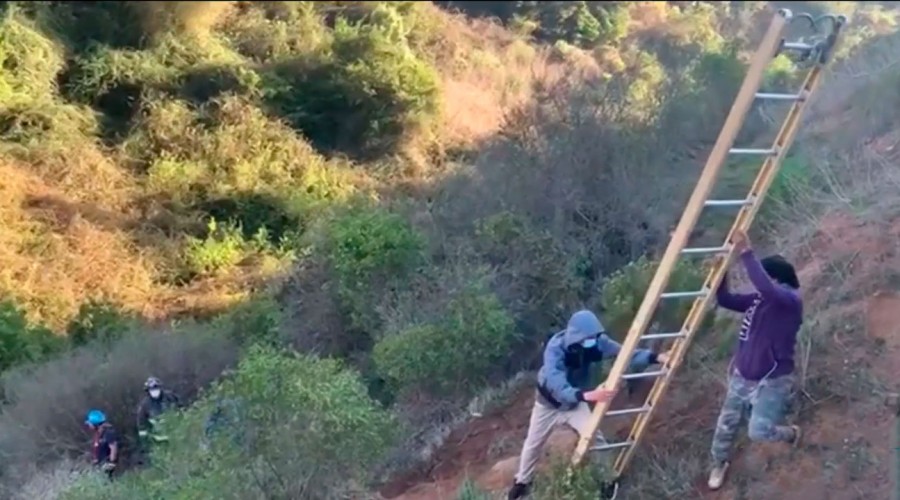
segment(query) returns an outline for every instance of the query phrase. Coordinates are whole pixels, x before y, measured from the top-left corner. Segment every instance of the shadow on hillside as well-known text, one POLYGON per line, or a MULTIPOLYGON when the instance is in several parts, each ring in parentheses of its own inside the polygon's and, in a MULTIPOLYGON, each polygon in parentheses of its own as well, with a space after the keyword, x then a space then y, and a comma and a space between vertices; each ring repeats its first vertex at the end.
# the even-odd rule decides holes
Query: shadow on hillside
POLYGON ((78 218, 82 218, 94 225, 106 230, 123 230, 134 226, 133 220, 122 214, 101 208, 92 203, 73 202, 56 195, 43 195, 39 196, 29 195, 22 206, 37 219, 41 220, 58 229, 65 228, 78 218))

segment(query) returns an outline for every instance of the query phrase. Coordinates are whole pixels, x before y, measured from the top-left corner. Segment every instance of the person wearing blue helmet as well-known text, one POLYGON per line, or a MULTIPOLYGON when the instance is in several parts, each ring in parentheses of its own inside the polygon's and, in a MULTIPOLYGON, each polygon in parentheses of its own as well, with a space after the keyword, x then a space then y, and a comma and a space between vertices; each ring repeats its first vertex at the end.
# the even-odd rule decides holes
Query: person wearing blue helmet
POLYGON ((92 448, 93 465, 100 467, 107 475, 111 477, 117 466, 119 449, 118 436, 112 425, 108 422, 104 412, 96 409, 91 409, 86 416, 85 424, 93 431, 92 448))

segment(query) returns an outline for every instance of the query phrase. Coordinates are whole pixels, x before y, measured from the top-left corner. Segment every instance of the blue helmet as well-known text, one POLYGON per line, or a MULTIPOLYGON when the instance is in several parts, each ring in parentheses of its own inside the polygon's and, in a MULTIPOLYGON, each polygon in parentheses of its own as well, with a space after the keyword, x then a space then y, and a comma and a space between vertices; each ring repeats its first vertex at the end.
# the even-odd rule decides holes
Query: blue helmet
POLYGON ((94 409, 89 411, 86 418, 85 423, 89 424, 93 426, 98 426, 106 422, 106 417, 104 413, 99 410, 94 409))

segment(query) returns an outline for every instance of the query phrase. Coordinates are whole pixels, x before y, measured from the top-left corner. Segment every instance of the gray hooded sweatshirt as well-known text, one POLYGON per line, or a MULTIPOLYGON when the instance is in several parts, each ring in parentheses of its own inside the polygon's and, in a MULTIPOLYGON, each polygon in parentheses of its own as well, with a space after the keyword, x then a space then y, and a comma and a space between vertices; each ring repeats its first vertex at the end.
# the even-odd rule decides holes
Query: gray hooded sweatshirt
MULTIPOLYGON (((587 310, 581 310, 571 316, 566 329, 552 336, 547 342, 543 356, 543 364, 538 374, 537 382, 538 388, 537 401, 543 405, 565 411, 573 410, 583 400, 582 391, 590 381, 590 365, 606 357, 615 358, 622 346, 608 337, 603 326, 595 314, 587 310), (581 343, 590 339, 596 339, 596 345, 584 348, 581 343)), ((646 349, 637 349, 633 355, 630 371, 635 372, 643 371, 651 364, 657 363, 657 355, 646 349)))

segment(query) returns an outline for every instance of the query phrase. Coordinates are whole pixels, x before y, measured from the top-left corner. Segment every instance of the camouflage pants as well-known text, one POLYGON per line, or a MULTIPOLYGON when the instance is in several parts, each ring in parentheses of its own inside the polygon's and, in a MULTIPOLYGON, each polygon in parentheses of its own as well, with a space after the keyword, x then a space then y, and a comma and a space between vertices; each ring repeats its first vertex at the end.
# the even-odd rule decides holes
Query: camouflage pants
POLYGON ((711 448, 713 465, 719 465, 729 460, 735 437, 743 419, 749 414, 748 435, 752 441, 766 441, 771 442, 784 441, 789 442, 795 437, 792 427, 780 425, 787 411, 787 406, 792 395, 794 376, 788 375, 756 381, 746 380, 735 371, 729 379, 728 388, 718 419, 711 448))

